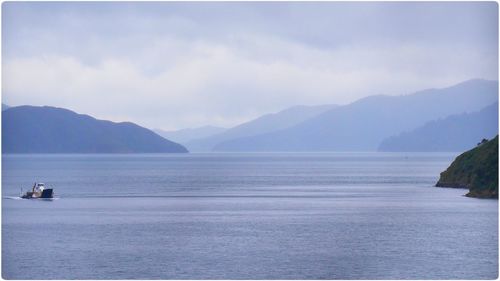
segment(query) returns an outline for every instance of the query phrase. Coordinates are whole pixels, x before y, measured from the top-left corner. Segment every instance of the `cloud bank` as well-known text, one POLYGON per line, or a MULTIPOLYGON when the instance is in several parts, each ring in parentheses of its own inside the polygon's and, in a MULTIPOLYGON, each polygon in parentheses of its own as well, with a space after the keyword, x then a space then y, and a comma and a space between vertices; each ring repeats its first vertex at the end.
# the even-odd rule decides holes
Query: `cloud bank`
POLYGON ((33 3, 4 3, 3 16, 3 102, 13 105, 27 104, 60 106, 101 118, 117 121, 132 121, 151 128, 171 129, 206 125, 231 126, 263 114, 298 104, 348 103, 365 96, 376 94, 403 94, 429 87, 443 87, 471 78, 496 79, 498 75, 497 8, 495 3, 426 3, 407 5, 384 3, 243 3, 147 3, 139 4, 117 3, 33 3))

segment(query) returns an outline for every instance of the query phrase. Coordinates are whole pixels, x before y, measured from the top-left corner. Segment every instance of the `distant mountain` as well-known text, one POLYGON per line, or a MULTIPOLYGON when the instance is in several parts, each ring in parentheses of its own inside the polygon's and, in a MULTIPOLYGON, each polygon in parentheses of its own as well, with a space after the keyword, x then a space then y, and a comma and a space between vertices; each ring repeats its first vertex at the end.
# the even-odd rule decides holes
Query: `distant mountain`
POLYGON ((3 111, 11 107, 3 103, 2 104, 2 109, 1 110, 3 111))
POLYGON ((488 198, 498 198, 498 177, 499 173, 498 162, 498 135, 493 139, 487 142, 483 142, 473 149, 466 152, 458 156, 453 162, 448 169, 440 174, 440 178, 436 185, 438 187, 469 188, 469 193, 465 195, 469 197, 488 198))
POLYGON ((69 110, 52 107, 19 106, 10 108, 2 112, 2 145, 3 153, 142 153, 165 152, 188 152, 183 146, 165 139, 149 130, 129 122, 115 123, 110 121, 98 120, 90 116, 78 114, 69 110))
POLYGON ((258 135, 229 140, 216 145, 214 151, 375 151, 383 139, 403 132, 412 130, 432 120, 445 117, 454 114, 477 111, 488 105, 498 101, 498 81, 470 80, 448 88, 424 90, 413 94, 401 96, 370 96, 347 105, 334 108, 307 120, 285 129, 258 135))
POLYGON ((308 119, 318 115, 328 110, 335 108, 337 105, 321 105, 317 106, 295 106, 273 114, 267 114, 253 120, 229 129, 221 133, 205 138, 193 140, 186 143, 186 146, 192 151, 211 151, 215 145, 221 142, 237 138, 256 135, 274 131, 287 128, 308 119))
POLYGON ((166 131, 159 129, 152 130, 159 135, 167 139, 183 144, 195 139, 206 138, 223 132, 227 129, 213 126, 204 126, 202 127, 194 128, 190 128, 172 131, 166 131))
POLYGON ((420 127, 412 131, 403 133, 383 140, 379 147, 379 151, 408 152, 427 152, 464 151, 475 147, 477 141, 484 138, 488 139, 492 138, 498 134, 498 103, 495 103, 478 112, 455 115, 442 119, 431 121, 420 127))

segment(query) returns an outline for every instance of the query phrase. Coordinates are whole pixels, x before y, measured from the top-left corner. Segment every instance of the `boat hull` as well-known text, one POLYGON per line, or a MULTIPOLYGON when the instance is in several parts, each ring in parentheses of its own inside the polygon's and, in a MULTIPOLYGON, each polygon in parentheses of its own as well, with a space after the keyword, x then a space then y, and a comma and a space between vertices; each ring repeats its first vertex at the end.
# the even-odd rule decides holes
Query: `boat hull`
POLYGON ((48 199, 53 198, 53 189, 44 189, 41 194, 39 194, 32 192, 28 192, 21 196, 21 198, 26 199, 48 199))
POLYGON ((39 197, 42 198, 53 198, 53 189, 44 189, 42 192, 41 196, 39 197))

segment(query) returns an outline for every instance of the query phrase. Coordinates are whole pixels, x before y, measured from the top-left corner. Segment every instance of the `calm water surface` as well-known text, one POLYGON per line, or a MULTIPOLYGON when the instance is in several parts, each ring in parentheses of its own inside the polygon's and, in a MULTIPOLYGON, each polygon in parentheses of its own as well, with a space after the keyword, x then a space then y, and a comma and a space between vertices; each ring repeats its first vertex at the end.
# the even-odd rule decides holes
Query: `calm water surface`
POLYGON ((282 154, 96 155, 2 155, 2 277, 6 279, 493 279, 498 277, 498 201, 464 198, 465 190, 434 188, 439 173, 449 165, 457 154, 331 153, 311 154, 282 154), (54 188, 60 199, 52 201, 16 200, 21 188, 30 188, 34 181, 42 181, 54 188))

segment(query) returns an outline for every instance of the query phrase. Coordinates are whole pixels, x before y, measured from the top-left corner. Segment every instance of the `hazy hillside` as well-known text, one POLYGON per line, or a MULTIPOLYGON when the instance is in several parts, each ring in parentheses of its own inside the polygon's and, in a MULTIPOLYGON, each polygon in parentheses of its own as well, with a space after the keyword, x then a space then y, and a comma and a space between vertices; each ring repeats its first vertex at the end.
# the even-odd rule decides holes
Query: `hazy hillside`
POLYGON ((441 187, 468 188, 470 192, 465 196, 484 198, 498 198, 498 135, 493 139, 480 145, 475 148, 464 153, 456 158, 447 170, 441 173, 440 178, 436 186, 441 187))
POLYGON ((447 151, 464 151, 475 147, 477 141, 484 138, 488 139, 492 138, 498 134, 498 103, 495 103, 478 112, 455 115, 442 119, 431 121, 420 127, 410 132, 406 132, 386 139, 379 145, 379 151, 411 151, 415 152, 422 151, 430 152, 447 151))
POLYGON ((317 106, 295 106, 284 110, 277 113, 264 115, 258 118, 229 129, 228 129, 222 133, 206 138, 194 140, 186 143, 186 145, 190 151, 211 151, 216 144, 227 140, 266 133, 290 127, 303 121, 318 115, 326 111, 336 107, 336 105, 321 105, 317 106))
POLYGON ((362 99, 350 104, 332 109, 289 128, 269 133, 222 142, 215 147, 214 151, 375 151, 382 140, 393 135, 412 130, 432 120, 446 117, 453 114, 477 111, 486 106, 498 101, 498 81, 470 80, 448 88, 424 90, 410 95, 400 96, 372 96, 362 99))
POLYGON ((159 135, 167 139, 183 144, 192 140, 197 139, 209 137, 223 132, 227 129, 219 127, 211 126, 204 126, 202 127, 194 128, 190 128, 172 131, 167 131, 159 129, 152 130, 159 135))
POLYGON ((188 152, 183 146, 165 139, 149 130, 129 122, 117 123, 96 119, 87 115, 82 115, 65 109, 50 107, 19 106, 10 108, 2 112, 2 145, 3 153, 140 153, 163 152, 188 152))

